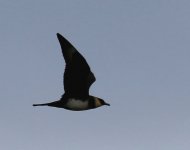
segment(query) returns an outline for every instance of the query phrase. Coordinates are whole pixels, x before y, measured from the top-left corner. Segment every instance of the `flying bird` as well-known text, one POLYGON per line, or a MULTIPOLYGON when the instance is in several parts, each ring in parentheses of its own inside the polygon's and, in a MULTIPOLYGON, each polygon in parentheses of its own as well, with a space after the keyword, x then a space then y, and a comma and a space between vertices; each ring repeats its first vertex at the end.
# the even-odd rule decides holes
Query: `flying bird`
POLYGON ((62 96, 60 100, 52 102, 40 104, 33 104, 33 106, 48 106, 62 108, 69 110, 78 111, 93 109, 104 105, 110 106, 110 104, 106 103, 103 99, 93 96, 89 95, 89 89, 90 87, 95 81, 96 80, 94 75, 91 71, 89 66, 85 59, 76 49, 69 41, 64 38, 61 34, 57 33, 57 37, 59 41, 62 51, 63 56, 66 64, 65 70, 63 78, 64 89, 65 93, 62 96))

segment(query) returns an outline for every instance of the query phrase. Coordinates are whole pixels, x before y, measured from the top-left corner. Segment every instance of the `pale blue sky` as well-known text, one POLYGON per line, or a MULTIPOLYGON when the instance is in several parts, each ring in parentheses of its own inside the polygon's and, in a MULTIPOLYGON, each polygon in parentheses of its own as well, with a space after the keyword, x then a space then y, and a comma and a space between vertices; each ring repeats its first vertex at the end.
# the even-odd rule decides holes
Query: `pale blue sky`
POLYGON ((1 101, 0 110, 0 149, 6 150, 103 150, 187 150, 190 146, 190 8, 190 1, 186 0, 97 0, 59 0, 55 1, 45 0, 34 0, 30 1, 22 0, 0 0, 0 97, 1 101), (59 99, 63 92, 62 77, 65 65, 63 60, 59 43, 56 37, 57 31, 66 37, 83 55, 88 62, 97 79, 91 88, 91 94, 102 98, 111 104, 111 107, 103 107, 89 111, 77 112, 47 107, 32 108, 32 104, 47 102, 59 99))

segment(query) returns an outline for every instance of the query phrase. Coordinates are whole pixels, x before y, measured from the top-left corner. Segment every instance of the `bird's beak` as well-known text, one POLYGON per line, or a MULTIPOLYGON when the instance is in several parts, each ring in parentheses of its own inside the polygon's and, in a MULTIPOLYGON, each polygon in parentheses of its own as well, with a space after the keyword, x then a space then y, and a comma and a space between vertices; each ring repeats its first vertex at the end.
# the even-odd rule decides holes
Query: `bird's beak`
POLYGON ((110 106, 110 104, 106 103, 104 105, 110 106))

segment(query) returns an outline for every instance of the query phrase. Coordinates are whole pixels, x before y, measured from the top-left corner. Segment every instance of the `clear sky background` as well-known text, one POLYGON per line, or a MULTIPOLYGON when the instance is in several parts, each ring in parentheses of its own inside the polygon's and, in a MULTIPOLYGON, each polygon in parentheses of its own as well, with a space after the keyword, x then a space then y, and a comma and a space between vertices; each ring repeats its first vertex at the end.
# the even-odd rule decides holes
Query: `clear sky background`
POLYGON ((0 130, 0 149, 5 150, 126 150, 186 150, 190 148, 190 1, 186 0, 65 0, 16 0, 0 0, 0 7, 0 130), (80 52, 88 62, 97 79, 91 88, 91 94, 102 98, 112 105, 109 107, 103 107, 88 111, 76 112, 48 107, 32 107, 32 103, 43 103, 58 100, 63 93, 62 76, 65 64, 63 60, 59 43, 56 36, 57 31, 66 37, 80 52))

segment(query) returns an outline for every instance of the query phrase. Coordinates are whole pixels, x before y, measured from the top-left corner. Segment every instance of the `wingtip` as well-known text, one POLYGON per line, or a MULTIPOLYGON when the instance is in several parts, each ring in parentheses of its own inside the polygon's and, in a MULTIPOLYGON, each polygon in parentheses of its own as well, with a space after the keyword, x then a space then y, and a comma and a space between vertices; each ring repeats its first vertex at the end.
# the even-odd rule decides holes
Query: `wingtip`
POLYGON ((64 41, 62 40, 67 41, 67 40, 59 33, 56 34, 59 41, 64 41))
POLYGON ((63 36, 59 33, 55 34, 58 36, 56 37, 61 37, 63 36))

